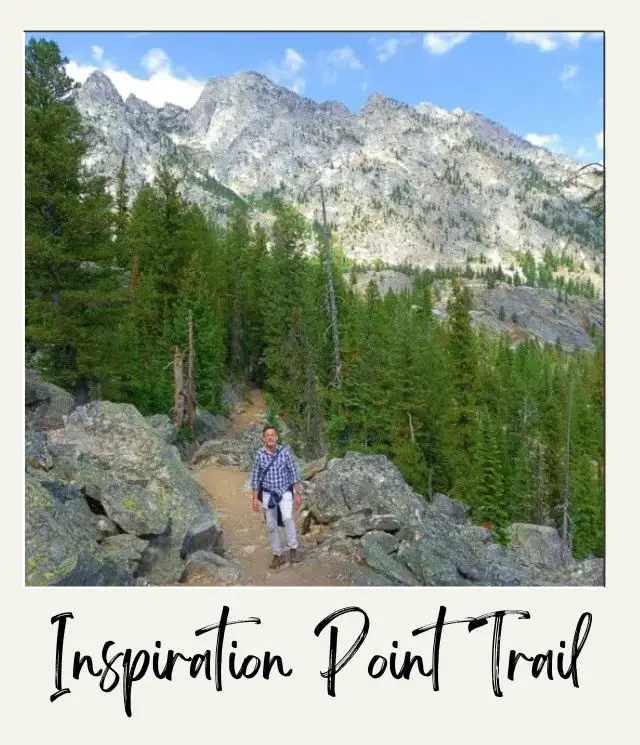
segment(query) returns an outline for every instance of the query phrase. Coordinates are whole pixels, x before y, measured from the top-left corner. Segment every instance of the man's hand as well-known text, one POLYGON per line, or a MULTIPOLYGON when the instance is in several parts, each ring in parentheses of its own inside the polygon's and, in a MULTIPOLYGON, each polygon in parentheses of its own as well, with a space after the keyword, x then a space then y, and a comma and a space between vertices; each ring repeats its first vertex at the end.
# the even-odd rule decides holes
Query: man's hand
POLYGON ((294 506, 298 509, 301 505, 301 497, 300 493, 297 489, 294 493, 294 506))
POLYGON ((259 512, 260 508, 260 503, 258 497, 258 491, 253 489, 252 494, 252 508, 254 512, 259 512))

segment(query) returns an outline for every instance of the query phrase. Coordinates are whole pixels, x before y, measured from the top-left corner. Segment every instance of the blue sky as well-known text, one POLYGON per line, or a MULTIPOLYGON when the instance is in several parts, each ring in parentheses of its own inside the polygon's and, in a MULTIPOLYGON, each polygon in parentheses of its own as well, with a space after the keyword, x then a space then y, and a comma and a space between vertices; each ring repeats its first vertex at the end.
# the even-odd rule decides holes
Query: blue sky
POLYGON ((157 106, 169 101, 190 108, 207 79, 249 69, 264 73, 276 82, 317 101, 338 100, 355 112, 373 92, 379 92, 413 106, 425 100, 448 110, 458 107, 483 114, 537 145, 583 160, 602 160, 603 100, 603 35, 593 33, 505 32, 412 32, 408 33, 328 32, 190 32, 81 32, 51 33, 43 32, 32 34, 54 40, 70 62, 68 72, 82 82, 94 68, 109 75, 124 98, 131 92, 157 106))

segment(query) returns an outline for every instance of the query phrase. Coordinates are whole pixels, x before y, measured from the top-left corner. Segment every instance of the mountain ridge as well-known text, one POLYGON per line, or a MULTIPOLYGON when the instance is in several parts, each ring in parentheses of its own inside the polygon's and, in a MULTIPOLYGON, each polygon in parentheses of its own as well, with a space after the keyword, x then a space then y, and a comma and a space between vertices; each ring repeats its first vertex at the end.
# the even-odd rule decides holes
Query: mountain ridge
POLYGON ((133 193, 145 181, 151 181, 161 161, 169 160, 183 182, 184 194, 223 220, 231 205, 218 194, 208 191, 204 182, 213 177, 245 201, 271 193, 294 205, 311 221, 319 214, 321 184, 327 196, 327 212, 334 234, 348 257, 358 262, 380 259, 390 264, 410 263, 418 266, 463 265, 470 256, 485 255, 490 265, 507 264, 516 252, 530 252, 540 261, 546 249, 557 255, 567 252, 591 268, 602 259, 602 229, 582 207, 581 200, 596 183, 587 173, 581 182, 564 184, 579 167, 579 161, 541 149, 477 112, 447 111, 425 101, 412 106, 376 92, 355 113, 336 100, 319 103, 274 83, 259 73, 247 71, 208 80, 197 102, 188 110, 170 103, 156 108, 131 94, 124 102, 110 79, 96 70, 74 94, 82 116, 96 134, 87 162, 89 169, 112 179, 124 157, 133 193))

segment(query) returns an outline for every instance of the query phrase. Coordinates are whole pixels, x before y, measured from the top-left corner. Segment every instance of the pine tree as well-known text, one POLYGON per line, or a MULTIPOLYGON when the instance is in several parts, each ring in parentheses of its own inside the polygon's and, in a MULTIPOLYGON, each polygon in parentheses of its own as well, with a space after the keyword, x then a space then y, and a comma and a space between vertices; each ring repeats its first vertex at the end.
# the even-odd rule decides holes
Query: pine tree
POLYGON ((489 418, 485 416, 481 429, 481 433, 474 456, 474 486, 470 502, 471 514, 475 519, 489 522, 498 536, 502 537, 509 516, 506 504, 502 466, 502 460, 495 435, 489 418))
POLYGON ((87 177, 82 172, 82 159, 86 151, 86 134, 79 115, 68 95, 74 85, 63 70, 66 62, 53 42, 31 39, 26 49, 25 173, 26 311, 26 334, 28 346, 40 352, 41 367, 51 380, 73 391, 80 401, 86 401, 90 395, 102 395, 109 390, 111 359, 117 352, 118 339, 115 332, 125 304, 122 275, 113 269, 118 255, 112 241, 113 214, 104 179, 87 177))
POLYGON ((452 299, 449 306, 449 326, 447 345, 450 363, 453 393, 451 430, 448 437, 450 445, 447 456, 451 463, 451 467, 456 476, 456 491, 463 493, 465 488, 471 488, 473 447, 477 437, 475 380, 477 376, 477 359, 474 339, 470 321, 471 299, 467 288, 454 281, 452 299))
POLYGON ((129 191, 127 181, 127 173, 126 169, 125 158, 123 157, 121 164, 116 175, 116 193, 115 197, 116 217, 116 236, 119 238, 121 232, 126 223, 129 212, 129 191))

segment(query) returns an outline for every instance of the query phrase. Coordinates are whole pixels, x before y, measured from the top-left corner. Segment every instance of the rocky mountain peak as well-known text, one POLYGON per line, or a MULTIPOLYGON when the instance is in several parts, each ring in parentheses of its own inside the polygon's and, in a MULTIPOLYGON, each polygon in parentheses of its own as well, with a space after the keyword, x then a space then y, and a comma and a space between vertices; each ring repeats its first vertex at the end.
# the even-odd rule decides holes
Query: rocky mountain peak
POLYGON ((122 106, 123 101, 117 89, 109 77, 103 73, 97 70, 92 72, 85 82, 76 93, 77 98, 84 104, 91 102, 102 104, 106 102, 122 106))
POLYGON ((148 102, 137 97, 131 92, 125 101, 125 105, 130 109, 138 110, 143 111, 150 114, 157 112, 156 108, 148 102))
POLYGON ((375 111, 390 112, 396 111, 400 109, 407 108, 407 105, 383 94, 378 92, 375 92, 370 95, 365 104, 361 109, 359 113, 366 113, 375 111))

